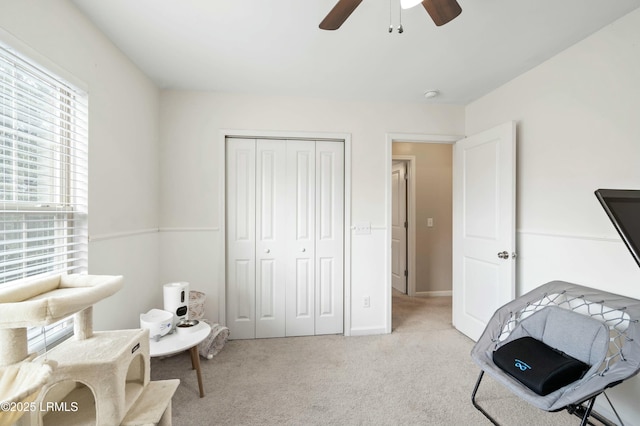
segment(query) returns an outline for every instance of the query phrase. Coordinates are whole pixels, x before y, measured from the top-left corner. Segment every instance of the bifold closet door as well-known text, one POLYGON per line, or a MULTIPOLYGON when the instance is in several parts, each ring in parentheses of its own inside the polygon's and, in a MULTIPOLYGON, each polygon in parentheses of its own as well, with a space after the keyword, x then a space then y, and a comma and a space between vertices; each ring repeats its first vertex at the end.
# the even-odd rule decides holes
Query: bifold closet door
POLYGON ((344 163, 343 144, 339 142, 228 139, 226 148, 227 293, 226 297, 227 323, 235 339, 343 333, 343 283, 344 163))
POLYGON ((340 142, 324 141, 317 141, 316 146, 316 200, 315 204, 316 218, 315 241, 315 262, 316 266, 315 277, 315 335, 343 333, 344 244, 344 144, 340 142))
POLYGON ((289 261, 287 254, 287 219, 288 201, 286 195, 286 144, 278 140, 256 140, 256 288, 256 338, 280 337, 285 336, 286 266, 289 261))
POLYGON ((255 338, 255 313, 256 275, 255 271, 256 259, 256 241, 255 174, 256 168, 255 153, 255 140, 233 139, 226 142, 226 223, 227 257, 226 272, 227 276, 226 303, 226 311, 227 325, 232 331, 234 339, 244 339, 255 338))
POLYGON ((227 321, 236 339, 280 337, 285 336, 285 294, 286 234, 286 216, 285 177, 286 145, 280 141, 233 139, 227 145, 227 321))
POLYGON ((315 286, 316 270, 315 241, 316 213, 315 209, 316 197, 316 141, 287 141, 287 198, 289 205, 288 209, 289 216, 287 234, 289 262, 287 266, 286 321, 286 336, 294 336, 315 335, 315 286))
POLYGON ((287 141, 287 209, 290 215, 287 232, 287 242, 289 249, 287 269, 286 336, 333 334, 343 333, 343 266, 344 180, 344 143, 324 141, 287 141))

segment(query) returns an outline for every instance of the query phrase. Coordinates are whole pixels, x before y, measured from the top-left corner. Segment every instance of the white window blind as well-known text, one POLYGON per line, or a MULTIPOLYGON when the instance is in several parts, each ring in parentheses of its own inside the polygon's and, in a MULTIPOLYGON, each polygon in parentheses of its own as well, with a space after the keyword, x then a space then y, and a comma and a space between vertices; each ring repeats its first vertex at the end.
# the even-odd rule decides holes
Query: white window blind
POLYGON ((0 285, 19 285, 19 280, 38 275, 50 275, 64 273, 87 272, 87 130, 88 98, 87 94, 25 58, 10 48, 0 44, 0 285))

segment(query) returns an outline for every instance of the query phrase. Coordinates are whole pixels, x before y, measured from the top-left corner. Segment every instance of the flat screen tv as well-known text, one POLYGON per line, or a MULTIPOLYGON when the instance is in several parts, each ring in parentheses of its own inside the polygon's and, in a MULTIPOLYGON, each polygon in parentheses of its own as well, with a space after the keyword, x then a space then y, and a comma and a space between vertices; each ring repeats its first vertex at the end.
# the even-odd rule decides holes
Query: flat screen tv
POLYGON ((640 190, 625 190, 597 189, 595 194, 629 250, 640 267, 640 190))

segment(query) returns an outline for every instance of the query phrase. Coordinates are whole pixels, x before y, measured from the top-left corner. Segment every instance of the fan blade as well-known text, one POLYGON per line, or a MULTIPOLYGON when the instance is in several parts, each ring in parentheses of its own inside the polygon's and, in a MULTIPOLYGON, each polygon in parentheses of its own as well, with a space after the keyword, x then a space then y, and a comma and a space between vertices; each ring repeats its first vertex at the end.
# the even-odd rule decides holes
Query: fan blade
POLYGON ((423 0, 422 4, 436 25, 439 26, 446 24, 458 16, 462 11, 461 7, 456 0, 423 0))
POLYGON ((339 0, 337 3, 320 24, 318 28, 325 30, 336 30, 341 26, 362 1, 363 0, 339 0))

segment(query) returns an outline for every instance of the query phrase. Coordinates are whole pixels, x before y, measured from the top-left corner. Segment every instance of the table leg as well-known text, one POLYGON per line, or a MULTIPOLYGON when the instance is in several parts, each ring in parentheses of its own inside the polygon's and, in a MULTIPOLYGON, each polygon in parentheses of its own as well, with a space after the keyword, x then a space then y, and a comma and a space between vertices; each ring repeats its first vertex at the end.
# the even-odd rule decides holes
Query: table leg
POLYGON ((195 360, 194 356, 198 356, 197 349, 195 352, 192 347, 190 350, 191 363, 192 365, 192 370, 195 370, 196 368, 195 364, 195 360))
POLYGON ((192 361, 192 367, 196 370, 197 376, 200 395, 200 398, 204 397, 204 392, 201 374, 200 363, 199 359, 198 346, 196 345, 190 349, 192 361))

